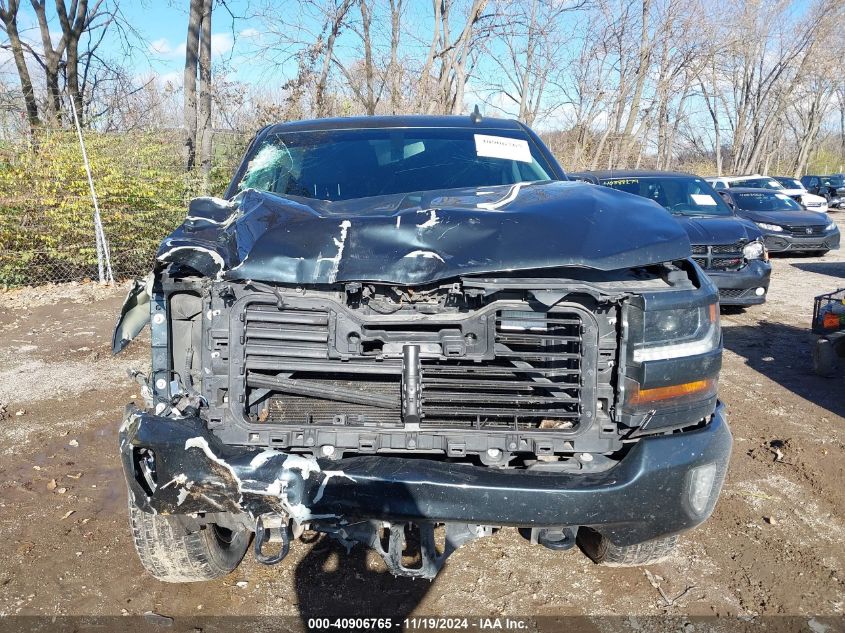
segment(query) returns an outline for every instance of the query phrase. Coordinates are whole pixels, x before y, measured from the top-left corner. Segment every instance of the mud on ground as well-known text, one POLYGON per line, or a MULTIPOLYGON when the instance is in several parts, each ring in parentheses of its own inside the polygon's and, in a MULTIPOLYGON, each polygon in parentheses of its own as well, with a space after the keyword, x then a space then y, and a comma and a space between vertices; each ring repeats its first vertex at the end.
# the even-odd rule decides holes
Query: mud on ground
MULTIPOLYGON (((157 613, 176 618, 201 615, 403 615, 407 614, 498 615, 681 615, 841 615, 845 601, 845 472, 845 375, 824 379, 813 374, 810 354, 815 337, 809 332, 813 296, 845 285, 845 250, 823 257, 775 257, 770 300, 765 306, 723 312, 725 355, 720 394, 726 405, 735 440, 728 478, 715 514, 703 527, 683 536, 678 552, 667 562, 642 570, 597 567, 579 551, 555 552, 529 545, 512 528, 465 546, 455 553, 435 582, 392 578, 378 557, 357 547, 350 555, 326 540, 294 543, 289 558, 273 569, 256 565, 250 553, 233 575, 214 582, 190 585, 164 585, 144 573, 135 554, 127 524, 125 487, 117 452, 116 432, 124 403, 139 397, 138 386, 126 377, 126 369, 146 366, 146 341, 131 346, 123 356, 109 356, 110 333, 126 289, 105 289, 90 285, 67 285, 0 293, 0 535, 5 549, 0 574, 0 614, 103 615, 157 613)), ((845 212, 835 217, 845 230, 845 212)))

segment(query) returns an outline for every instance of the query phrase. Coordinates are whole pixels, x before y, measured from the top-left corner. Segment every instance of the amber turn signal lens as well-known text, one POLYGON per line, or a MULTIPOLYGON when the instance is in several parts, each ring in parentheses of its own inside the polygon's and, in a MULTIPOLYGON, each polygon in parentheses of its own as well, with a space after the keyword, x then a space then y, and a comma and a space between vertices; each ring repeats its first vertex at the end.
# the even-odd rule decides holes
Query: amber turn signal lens
POLYGON ((668 400, 702 393, 715 391, 715 379, 705 379, 677 385, 645 389, 640 389, 629 395, 629 402, 634 405, 639 405, 668 400))

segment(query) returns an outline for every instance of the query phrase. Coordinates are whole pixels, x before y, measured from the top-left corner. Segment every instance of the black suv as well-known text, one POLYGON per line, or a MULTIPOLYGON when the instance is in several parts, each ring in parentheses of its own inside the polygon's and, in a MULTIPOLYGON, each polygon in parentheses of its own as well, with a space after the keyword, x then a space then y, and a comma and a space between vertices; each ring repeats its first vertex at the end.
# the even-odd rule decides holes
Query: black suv
POLYGON ((825 197, 828 201, 829 208, 840 208, 845 206, 845 175, 841 174, 835 174, 833 175, 805 175, 800 180, 801 182, 810 193, 825 197))
POLYGON ((151 328, 151 372, 140 376, 145 403, 128 406, 118 434, 134 541, 144 567, 159 580, 178 582, 212 579, 236 568, 254 534, 254 553, 261 563, 277 564, 307 527, 352 546, 372 546, 394 574, 433 578, 454 548, 506 526, 522 527, 530 541, 559 551, 578 543, 596 562, 620 565, 647 564, 670 554, 678 533, 702 523, 713 510, 725 476, 732 440, 716 391, 722 352, 717 289, 692 260, 686 232, 654 203, 610 189, 570 181, 535 134, 520 122, 460 117, 372 117, 284 123, 265 128, 255 137, 224 198, 195 199, 183 224, 163 241, 150 277, 132 287, 115 331, 114 351, 122 350, 148 322, 151 328))
POLYGON ((687 173, 637 170, 615 170, 590 172, 568 173, 569 177, 583 180, 650 199, 671 213, 686 231, 692 244, 692 256, 719 288, 721 305, 748 305, 764 303, 770 281, 771 269, 763 243, 763 233, 752 223, 737 217, 709 184, 699 177, 687 173))

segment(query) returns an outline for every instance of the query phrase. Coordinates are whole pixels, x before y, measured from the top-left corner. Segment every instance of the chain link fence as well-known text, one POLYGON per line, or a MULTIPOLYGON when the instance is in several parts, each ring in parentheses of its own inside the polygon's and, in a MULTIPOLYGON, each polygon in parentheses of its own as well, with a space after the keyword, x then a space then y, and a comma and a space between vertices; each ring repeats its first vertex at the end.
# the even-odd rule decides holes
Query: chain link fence
MULTIPOLYGON (((34 286, 49 283, 57 283, 95 281, 99 280, 98 265, 95 259, 94 263, 57 259, 54 251, 22 250, 0 252, 0 287, 34 286)), ((119 252, 120 258, 112 258, 112 270, 115 281, 144 277, 152 268, 154 263, 155 249, 140 249, 119 252)))
MULTIPOLYGON (((32 206, 24 209, 6 206, 0 217, 0 235, 3 239, 0 250, 0 287, 34 286, 46 283, 99 280, 98 264, 91 199, 80 198, 65 199, 54 207, 32 206)), ((178 199, 130 200, 101 199, 104 230, 110 251, 112 273, 116 281, 144 276, 151 270, 160 241, 184 220, 188 197, 178 199)))
MULTIPOLYGON (((4 144, 0 138, 0 288, 99 279, 93 205, 77 138, 66 130, 49 132, 30 143, 4 144)), ((166 132, 109 134, 86 132, 85 138, 115 281, 140 277, 151 271, 160 241, 183 221, 189 200, 207 190, 213 195, 222 192, 248 140, 245 134, 215 134, 215 163, 208 180, 197 173, 186 173, 182 164, 180 135, 166 132)))

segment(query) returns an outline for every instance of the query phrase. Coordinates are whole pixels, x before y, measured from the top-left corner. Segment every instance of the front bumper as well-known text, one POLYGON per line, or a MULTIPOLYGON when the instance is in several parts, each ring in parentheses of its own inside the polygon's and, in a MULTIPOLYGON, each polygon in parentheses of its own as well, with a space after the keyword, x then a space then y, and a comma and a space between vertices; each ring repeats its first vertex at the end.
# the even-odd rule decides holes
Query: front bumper
POLYGON ((771 264, 758 259, 749 261, 744 267, 736 271, 706 271, 706 273, 719 289, 719 300, 721 305, 750 305, 761 304, 765 302, 771 275, 771 264), (758 288, 764 288, 764 293, 760 296, 756 292, 758 288))
POLYGON ((823 235, 800 237, 783 233, 764 233, 764 240, 767 250, 774 253, 780 252, 797 251, 810 251, 833 250, 838 249, 840 245, 840 234, 837 229, 831 232, 823 235))
POLYGON ((119 433, 121 456, 130 491, 141 510, 166 514, 216 512, 283 513, 301 523, 364 520, 450 522, 484 525, 534 527, 591 526, 619 545, 632 544, 689 529, 703 522, 713 510, 726 472, 732 440, 721 404, 707 425, 694 431, 640 439, 617 465, 603 472, 580 474, 503 470, 458 463, 377 455, 351 457, 332 461, 289 454, 278 450, 225 445, 197 418, 168 419, 140 411, 129 405, 119 433), (691 469, 713 463, 717 468, 705 507, 697 513, 690 502, 691 469), (141 472, 141 456, 154 454, 154 482, 141 472))

